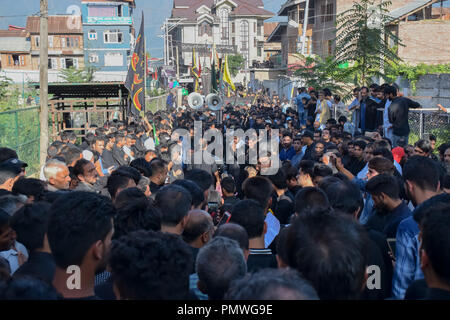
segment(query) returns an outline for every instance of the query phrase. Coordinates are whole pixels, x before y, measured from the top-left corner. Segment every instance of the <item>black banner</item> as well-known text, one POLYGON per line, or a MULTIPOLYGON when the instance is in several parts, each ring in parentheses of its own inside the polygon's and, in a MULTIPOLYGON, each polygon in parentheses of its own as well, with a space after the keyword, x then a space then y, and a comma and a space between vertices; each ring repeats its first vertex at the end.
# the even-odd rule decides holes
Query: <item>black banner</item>
POLYGON ((146 62, 145 47, 144 24, 144 16, 142 12, 142 20, 139 34, 137 38, 134 52, 132 57, 130 66, 125 84, 125 86, 129 91, 129 105, 128 112, 133 116, 138 117, 141 111, 145 111, 145 78, 146 62))

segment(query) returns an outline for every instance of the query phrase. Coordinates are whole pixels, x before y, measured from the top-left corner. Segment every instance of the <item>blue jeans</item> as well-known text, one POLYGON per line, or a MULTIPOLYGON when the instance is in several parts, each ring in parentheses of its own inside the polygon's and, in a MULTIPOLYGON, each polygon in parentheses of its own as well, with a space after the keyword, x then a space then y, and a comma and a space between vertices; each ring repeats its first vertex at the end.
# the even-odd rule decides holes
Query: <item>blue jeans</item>
POLYGON ((304 109, 303 110, 299 110, 298 112, 299 116, 299 119, 300 125, 305 125, 306 123, 306 116, 305 118, 306 113, 304 109))

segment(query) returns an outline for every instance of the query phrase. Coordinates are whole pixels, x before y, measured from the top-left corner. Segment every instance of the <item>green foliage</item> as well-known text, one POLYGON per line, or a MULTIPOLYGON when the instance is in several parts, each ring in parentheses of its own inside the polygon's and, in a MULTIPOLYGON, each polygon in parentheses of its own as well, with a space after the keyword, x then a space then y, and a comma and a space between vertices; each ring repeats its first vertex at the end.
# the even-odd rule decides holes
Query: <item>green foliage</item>
POLYGON ((415 66, 407 64, 403 64, 389 63, 386 68, 386 77, 389 82, 394 82, 398 76, 402 76, 407 79, 410 83, 410 87, 413 93, 417 92, 416 91, 416 86, 418 81, 420 77, 427 74, 431 74, 450 73, 450 63, 446 64, 432 65, 427 65, 422 63, 415 66))
POLYGON ((352 81, 347 76, 346 80, 342 75, 342 71, 334 61, 332 56, 323 59, 318 56, 311 56, 305 57, 301 55, 297 55, 306 62, 294 72, 294 75, 301 78, 305 82, 305 86, 309 87, 313 87, 317 89, 329 88, 334 93, 339 94, 345 98, 350 89, 347 84, 352 81))
POLYGON ((244 64, 244 60, 245 61, 242 55, 238 54, 239 55, 232 55, 228 56, 228 67, 231 74, 234 77, 238 74, 239 70, 243 68, 244 64))
POLYGON ((8 90, 8 87, 11 85, 12 81, 11 79, 6 77, 7 76, 0 75, 0 99, 4 98, 8 90))
POLYGON ((344 78, 352 78, 355 85, 368 85, 373 77, 381 77, 385 76, 380 71, 381 64, 394 64, 401 61, 395 51, 391 50, 385 40, 386 37, 395 41, 398 45, 402 45, 398 37, 384 26, 390 20, 388 8, 391 4, 390 0, 379 3, 373 0, 361 0, 354 2, 352 8, 338 15, 336 20, 337 34, 336 38, 335 63, 338 64, 349 63, 349 68, 342 70, 340 76, 344 78))
POLYGON ((39 140, 40 136, 39 125, 39 108, 37 107, 22 109, 17 109, 17 105, 14 109, 6 112, 0 112, 0 146, 14 149, 18 154, 20 159, 28 163, 27 176, 38 172, 39 168, 39 140))
POLYGON ((64 80, 70 83, 87 83, 92 81, 93 79, 93 75, 96 70, 96 68, 92 67, 86 67, 82 69, 77 69, 73 67, 69 67, 71 68, 64 69, 60 71, 62 76, 64 80))

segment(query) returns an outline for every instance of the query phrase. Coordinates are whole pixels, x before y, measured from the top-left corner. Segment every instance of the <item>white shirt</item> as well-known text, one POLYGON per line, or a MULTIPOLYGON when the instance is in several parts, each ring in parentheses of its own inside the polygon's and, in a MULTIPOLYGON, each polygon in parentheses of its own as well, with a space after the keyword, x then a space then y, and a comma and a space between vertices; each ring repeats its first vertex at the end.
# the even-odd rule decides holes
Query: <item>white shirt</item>
MULTIPOLYGON (((19 267, 18 256, 18 252, 11 248, 10 250, 0 252, 0 256, 7 260, 9 263, 11 272, 11 276, 20 266, 19 267)), ((16 249, 19 251, 28 259, 28 252, 24 245, 19 242, 16 241, 15 244, 16 249)))
POLYGON ((392 140, 392 136, 393 132, 392 129, 392 125, 389 121, 389 106, 391 105, 392 101, 388 99, 386 102, 383 114, 383 125, 384 133, 385 137, 391 140, 392 140))
POLYGON ((144 146, 146 149, 147 150, 155 150, 155 144, 153 138, 149 137, 149 138, 145 140, 144 145, 144 146))
POLYGON ((127 145, 123 146, 123 150, 130 158, 130 162, 134 160, 134 158, 131 153, 131 149, 127 146, 125 146, 127 145))

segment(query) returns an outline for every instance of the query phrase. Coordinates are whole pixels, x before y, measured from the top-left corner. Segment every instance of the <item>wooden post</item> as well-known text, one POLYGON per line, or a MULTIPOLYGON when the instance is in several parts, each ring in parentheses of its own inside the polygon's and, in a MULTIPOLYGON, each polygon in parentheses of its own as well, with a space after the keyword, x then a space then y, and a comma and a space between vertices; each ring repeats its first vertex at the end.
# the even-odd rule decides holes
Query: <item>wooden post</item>
POLYGON ((44 166, 46 162, 48 144, 49 140, 48 133, 48 0, 40 0, 40 166, 44 166))

